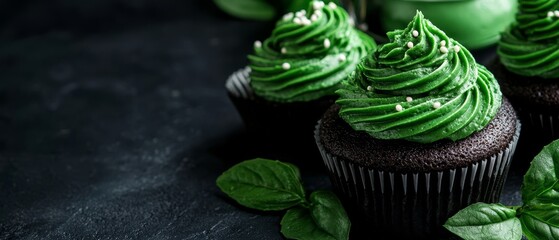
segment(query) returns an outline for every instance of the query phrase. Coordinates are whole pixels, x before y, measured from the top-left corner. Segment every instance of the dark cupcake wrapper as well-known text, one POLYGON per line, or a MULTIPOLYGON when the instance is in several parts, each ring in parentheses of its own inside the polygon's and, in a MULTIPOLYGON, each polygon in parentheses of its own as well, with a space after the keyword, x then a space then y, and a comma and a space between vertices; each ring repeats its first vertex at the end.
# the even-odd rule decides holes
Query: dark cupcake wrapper
POLYGON ((278 152, 287 152, 290 158, 300 158, 301 160, 312 158, 317 160, 308 162, 320 163, 320 156, 316 148, 312 134, 316 122, 322 115, 334 102, 334 97, 326 97, 307 102, 297 102, 283 103, 268 101, 256 95, 250 85, 250 69, 248 66, 232 73, 226 81, 225 86, 229 97, 236 108, 243 121, 248 133, 257 143, 260 147, 269 149, 272 148, 278 152))
POLYGON ((249 75, 251 71, 250 67, 246 66, 246 67, 238 70, 231 74, 227 80, 225 86, 228 93, 235 97, 246 99, 254 99, 254 93, 250 85, 250 80, 249 75))
POLYGON ((537 131, 537 135, 550 141, 559 138, 559 115, 557 114, 540 113, 530 112, 520 110, 519 113, 524 119, 523 122, 527 130, 537 131))
POLYGON ((523 172, 527 171, 533 158, 541 151, 543 147, 559 137, 559 114, 548 113, 540 112, 534 109, 529 109, 522 107, 516 107, 519 118, 523 125, 518 146, 518 150, 514 157, 513 169, 523 172))
POLYGON ((319 121, 315 129, 315 140, 333 184, 351 210, 356 211, 358 216, 368 224, 365 228, 400 236, 412 236, 416 238, 429 238, 443 234, 442 224, 452 215, 461 209, 475 202, 498 202, 500 197, 519 137, 521 124, 517 121, 516 130, 514 136, 505 149, 492 156, 467 166, 448 170, 422 173, 404 173, 384 171, 357 165, 334 156, 327 152, 321 142, 319 131, 321 122, 319 121))
POLYGON ((310 138, 311 145, 314 149, 314 141, 311 136, 316 121, 320 118, 327 108, 333 104, 335 99, 333 96, 329 96, 314 100, 303 102, 279 102, 269 101, 257 96, 254 92, 250 84, 250 73, 251 69, 247 66, 232 73, 227 80, 225 86, 229 96, 242 118, 249 131, 265 135, 276 136, 288 136, 296 134, 300 131, 305 131, 310 138))

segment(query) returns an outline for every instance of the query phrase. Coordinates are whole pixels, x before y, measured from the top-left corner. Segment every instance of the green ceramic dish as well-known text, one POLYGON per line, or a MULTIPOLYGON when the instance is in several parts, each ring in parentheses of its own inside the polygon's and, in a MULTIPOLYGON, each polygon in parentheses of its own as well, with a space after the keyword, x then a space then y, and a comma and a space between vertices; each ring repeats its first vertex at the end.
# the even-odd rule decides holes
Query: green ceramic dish
POLYGON ((432 22, 451 37, 463 44, 465 47, 471 50, 485 47, 496 44, 500 37, 500 33, 506 29, 514 19, 517 8, 517 0, 383 0, 381 5, 381 24, 385 31, 404 28, 414 16, 417 10, 422 11, 426 18, 432 22))

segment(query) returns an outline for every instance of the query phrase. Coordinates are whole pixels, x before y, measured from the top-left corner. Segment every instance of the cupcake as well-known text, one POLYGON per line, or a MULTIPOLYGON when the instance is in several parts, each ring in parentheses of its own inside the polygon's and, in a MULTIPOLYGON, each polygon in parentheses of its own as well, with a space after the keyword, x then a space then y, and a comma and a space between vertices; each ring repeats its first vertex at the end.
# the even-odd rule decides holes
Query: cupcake
POLYGON ((418 11, 406 28, 387 32, 389 41, 364 58, 352 75, 337 92, 339 98, 325 113, 316 126, 315 139, 335 189, 341 196, 354 221, 360 228, 377 233, 389 234, 395 238, 432 239, 449 234, 442 226, 448 217, 470 204, 479 201, 491 203, 499 200, 518 138, 520 124, 513 108, 507 99, 502 97, 498 83, 490 72, 476 61, 468 50, 435 26, 418 11))
POLYGON ((519 147, 519 161, 523 162, 522 166, 527 167, 530 161, 539 151, 545 145, 555 139, 559 138, 559 2, 554 0, 527 1, 521 0, 517 3, 519 7, 515 22, 503 31, 497 50, 497 57, 489 67, 499 82, 503 93, 511 102, 517 111, 523 125, 519 147))
POLYGON ((345 9, 333 3, 326 4, 320 1, 310 2, 308 9, 286 14, 278 21, 269 38, 254 43, 254 50, 248 57, 250 62, 249 66, 231 75, 226 84, 228 94, 241 116, 249 133, 258 136, 259 141, 284 144, 304 150, 315 149, 312 134, 314 125, 324 112, 336 100, 335 92, 364 56, 376 47, 374 39, 353 27, 352 21, 345 9))

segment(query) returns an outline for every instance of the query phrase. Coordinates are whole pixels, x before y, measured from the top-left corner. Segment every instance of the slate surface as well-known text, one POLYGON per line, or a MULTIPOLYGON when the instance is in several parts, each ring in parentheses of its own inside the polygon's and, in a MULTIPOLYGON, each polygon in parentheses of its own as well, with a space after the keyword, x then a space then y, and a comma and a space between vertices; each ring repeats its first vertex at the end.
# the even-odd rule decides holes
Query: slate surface
MULTIPOLYGON (((226 95, 223 87, 228 74, 248 63, 244 55, 250 51, 254 39, 261 39, 267 35, 272 25, 269 23, 236 20, 221 13, 207 1, 199 0, 172 6, 172 1, 164 1, 173 16, 151 13, 148 15, 158 20, 149 21, 142 18, 142 11, 112 25, 112 19, 68 17, 60 20, 65 23, 20 28, 23 24, 13 12, 9 21, 5 20, 2 43, 0 44, 0 239, 282 239, 278 228, 281 214, 263 213, 242 208, 224 196, 215 186, 217 176, 236 162, 254 157, 274 157, 286 161, 291 156, 288 151, 273 153, 245 135, 241 120, 226 95), (62 20, 77 20, 72 24, 62 20)), ((307 189, 330 189, 329 181, 320 167, 301 169, 307 189)), ((502 200, 504 204, 519 204, 520 173, 511 172, 502 200)), ((50 19, 48 16, 34 20, 38 23, 50 19)), ((149 8, 149 1, 140 1, 149 8)))

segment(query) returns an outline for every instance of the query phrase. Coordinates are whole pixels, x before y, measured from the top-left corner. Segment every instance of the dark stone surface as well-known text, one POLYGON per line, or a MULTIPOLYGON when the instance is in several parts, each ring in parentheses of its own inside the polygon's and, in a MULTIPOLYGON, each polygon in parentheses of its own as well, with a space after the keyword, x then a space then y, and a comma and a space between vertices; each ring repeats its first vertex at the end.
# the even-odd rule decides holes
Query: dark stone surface
MULTIPOLYGON (((263 142, 247 138, 240 118, 226 94, 223 86, 228 75, 247 63, 245 55, 251 48, 254 39, 261 39, 267 35, 272 24, 237 20, 220 13, 209 1, 162 1, 160 9, 157 1, 102 1, 91 6, 77 4, 78 13, 65 5, 77 1, 59 0, 44 8, 45 3, 30 0, 3 6, 0 54, 0 239, 282 239, 279 229, 281 213, 262 213, 240 207, 221 193, 215 185, 216 177, 237 161, 263 156, 292 161, 293 153, 288 151, 269 152, 263 142), (128 15, 130 5, 140 7, 128 15), (16 6, 9 11, 4 6, 16 6)), ((330 189, 330 183, 320 164, 302 169, 303 178, 308 189, 330 189)), ((518 174, 511 174, 503 198, 503 204, 516 204, 520 202, 519 188, 521 179, 518 174)))

